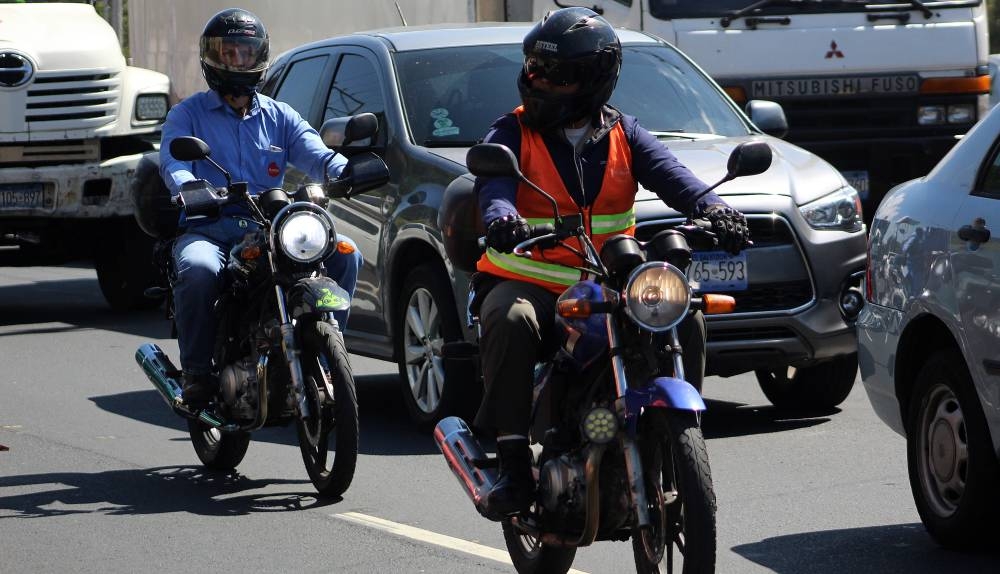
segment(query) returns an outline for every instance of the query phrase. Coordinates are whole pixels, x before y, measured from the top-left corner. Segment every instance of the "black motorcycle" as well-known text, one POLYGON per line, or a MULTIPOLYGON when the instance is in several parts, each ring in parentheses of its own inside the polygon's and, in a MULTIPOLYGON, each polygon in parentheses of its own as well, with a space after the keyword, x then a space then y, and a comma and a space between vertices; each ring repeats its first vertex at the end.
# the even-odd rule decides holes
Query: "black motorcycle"
MULTIPOLYGON (((716 502, 708 455, 700 424, 705 405, 698 391, 685 380, 677 325, 696 309, 708 314, 732 312, 736 304, 732 297, 692 292, 687 276, 693 249, 712 250, 718 243, 707 222, 689 220, 662 231, 644 243, 626 234, 611 237, 598 252, 586 233, 580 216, 559 214, 555 200, 524 177, 511 150, 496 144, 481 144, 470 149, 466 162, 473 175, 518 178, 553 204, 554 224, 534 225, 531 238, 514 248, 514 255, 530 257, 532 251, 564 246, 580 256, 579 270, 594 278, 571 285, 557 300, 557 334, 561 343, 555 356, 536 367, 530 439, 536 445, 534 467, 538 495, 530 510, 504 520, 502 527, 510 557, 519 573, 564 573, 570 568, 577 548, 601 540, 632 541, 637 573, 673 572, 675 548, 681 554, 684 574, 714 572, 716 556, 716 502), (567 244, 573 238, 578 249, 567 244)), ((462 418, 449 416, 437 425, 434 435, 439 448, 479 512, 484 513, 483 498, 497 480, 496 459, 489 458, 462 418)), ((761 173, 771 165, 771 149, 763 141, 737 145, 730 157, 727 176, 715 186, 736 177, 761 173)), ((452 235, 476 227, 468 224, 468 210, 478 208, 465 197, 445 202, 464 214, 442 214, 449 256, 467 259, 474 246, 452 235)))
MULTIPOLYGON (((180 206, 188 221, 218 217, 223 205, 239 202, 246 206, 260 229, 251 232, 231 250, 224 276, 224 286, 215 306, 218 328, 213 360, 219 382, 217 394, 207 407, 195 408, 183 401, 179 371, 157 345, 147 342, 136 351, 136 360, 173 411, 187 419, 191 440, 198 457, 207 468, 225 470, 236 468, 246 453, 252 431, 267 426, 284 426, 295 420, 302 457, 312 483, 322 496, 335 497, 347 490, 354 476, 358 448, 358 409, 354 381, 343 338, 332 312, 350 308, 350 295, 324 273, 323 261, 336 250, 350 249, 350 244, 337 243, 334 220, 325 207, 331 197, 346 197, 379 187, 388 181, 388 168, 378 156, 368 152, 352 155, 340 178, 320 184, 303 184, 291 196, 278 187, 252 196, 245 183, 232 182, 230 175, 211 159, 209 146, 195 137, 178 137, 171 142, 170 154, 181 161, 207 160, 225 174, 228 186, 218 190, 205 180, 189 181, 180 191, 180 206)), ((155 255, 168 287, 150 290, 150 297, 166 297, 169 318, 173 304, 170 289, 176 279, 171 252, 176 237, 177 205, 163 196, 137 199, 137 216, 143 229, 160 237, 155 255)), ((377 119, 371 113, 328 121, 321 132, 326 142, 346 143, 371 136, 377 130, 377 119)))

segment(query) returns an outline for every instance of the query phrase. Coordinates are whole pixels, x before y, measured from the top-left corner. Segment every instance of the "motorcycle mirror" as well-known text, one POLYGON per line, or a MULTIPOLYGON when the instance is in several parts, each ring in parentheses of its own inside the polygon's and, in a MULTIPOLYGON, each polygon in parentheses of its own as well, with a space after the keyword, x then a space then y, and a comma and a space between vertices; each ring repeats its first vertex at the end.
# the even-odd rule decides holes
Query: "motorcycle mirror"
POLYGON ((344 197, 378 188, 386 184, 389 180, 390 175, 387 165, 379 156, 371 152, 363 152, 352 156, 348 161, 339 178, 328 182, 325 186, 325 190, 328 196, 336 198, 344 197))
POLYGON ((182 136, 171 140, 169 149, 171 156, 180 161, 193 161, 208 158, 211 154, 211 150, 208 144, 198 138, 191 136, 182 136))
POLYGON ((473 145, 467 152, 466 161, 467 168, 474 175, 488 177, 511 177, 524 178, 519 169, 517 159, 509 148, 501 144, 487 143, 473 145))
POLYGON ((374 113, 363 113, 352 116, 332 118, 325 121, 321 127, 320 134, 323 141, 327 147, 335 149, 343 147, 353 142, 374 137, 378 130, 379 125, 377 117, 374 113))
POLYGON ((737 177, 755 175, 762 173, 770 167, 772 160, 772 149, 766 142, 759 141, 741 143, 731 152, 727 166, 727 178, 732 179, 737 177))

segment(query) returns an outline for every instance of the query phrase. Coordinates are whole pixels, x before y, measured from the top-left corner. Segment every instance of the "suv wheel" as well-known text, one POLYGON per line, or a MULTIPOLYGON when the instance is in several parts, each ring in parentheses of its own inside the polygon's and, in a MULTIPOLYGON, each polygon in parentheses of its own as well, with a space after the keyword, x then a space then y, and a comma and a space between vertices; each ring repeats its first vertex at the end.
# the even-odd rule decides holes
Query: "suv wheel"
POLYGON ((397 361, 404 398, 411 418, 421 427, 429 427, 445 416, 455 413, 459 407, 458 384, 446 385, 444 361, 442 355, 444 344, 461 339, 460 324, 449 283, 431 265, 420 265, 406 276, 396 310, 394 334, 397 361))
POLYGON ((770 370, 764 369, 755 371, 760 388, 771 403, 778 408, 793 410, 829 410, 842 403, 850 393, 856 380, 858 367, 857 353, 851 353, 808 367, 801 368, 787 367, 781 370, 770 370))

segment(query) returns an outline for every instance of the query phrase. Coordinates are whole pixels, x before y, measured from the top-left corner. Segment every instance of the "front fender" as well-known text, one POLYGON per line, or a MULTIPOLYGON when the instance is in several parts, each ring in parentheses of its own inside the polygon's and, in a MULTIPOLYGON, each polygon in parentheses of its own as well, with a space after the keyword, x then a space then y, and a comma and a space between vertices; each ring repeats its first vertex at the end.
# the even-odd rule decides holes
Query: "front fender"
POLYGON ((289 291, 288 296, 292 316, 297 317, 303 314, 332 312, 349 309, 351 301, 350 295, 332 279, 328 277, 317 277, 299 280, 289 291))
POLYGON ((639 416, 644 408, 663 408, 693 412, 697 413, 706 410, 706 406, 699 392, 689 383, 681 379, 670 377, 658 377, 652 380, 644 389, 628 389, 625 395, 626 419, 626 428, 631 437, 636 434, 639 416))

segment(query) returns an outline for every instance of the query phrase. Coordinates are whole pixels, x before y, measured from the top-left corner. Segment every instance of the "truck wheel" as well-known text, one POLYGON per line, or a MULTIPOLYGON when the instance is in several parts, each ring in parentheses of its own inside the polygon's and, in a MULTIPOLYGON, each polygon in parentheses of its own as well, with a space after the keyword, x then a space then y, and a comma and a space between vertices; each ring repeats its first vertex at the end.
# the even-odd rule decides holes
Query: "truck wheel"
POLYGON ((771 403, 778 408, 792 410, 829 410, 842 403, 850 393, 857 377, 858 364, 857 353, 851 353, 805 368, 786 368, 779 370, 764 369, 755 371, 760 388, 771 403))
POLYGON ((108 227, 112 229, 98 241, 94 258, 99 285, 103 295, 111 307, 117 311, 127 311, 151 309, 158 307, 162 302, 162 298, 146 298, 144 292, 147 288, 156 285, 158 273, 153 262, 153 249, 155 240, 143 232, 134 221, 130 219, 108 227))
POLYGON ((461 385, 478 384, 478 381, 445 381, 445 369, 442 353, 445 343, 461 340, 461 329, 450 285, 441 272, 431 265, 421 265, 409 272, 403 283, 394 316, 394 345, 404 398, 411 419, 423 428, 429 428, 443 417, 455 414, 467 414, 471 407, 464 398, 469 395, 461 385))

